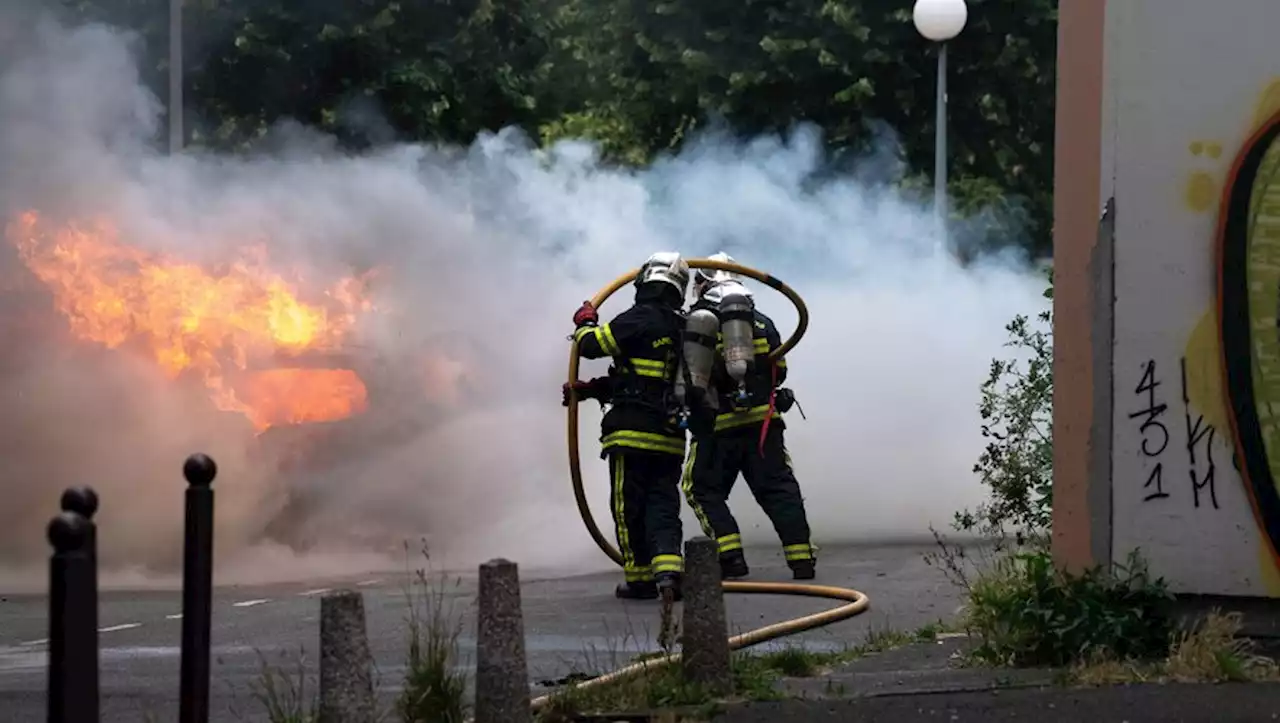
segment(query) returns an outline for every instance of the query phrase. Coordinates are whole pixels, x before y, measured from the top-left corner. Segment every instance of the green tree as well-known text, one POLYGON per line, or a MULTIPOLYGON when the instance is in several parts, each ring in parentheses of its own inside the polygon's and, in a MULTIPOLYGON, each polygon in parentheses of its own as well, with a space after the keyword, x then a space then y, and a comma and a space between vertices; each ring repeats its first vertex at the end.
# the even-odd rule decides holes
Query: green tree
MULTIPOLYGON (((541 123, 539 97, 546 44, 537 20, 537 0, 467 0, 424 2, 361 0, 323 3, 310 0, 196 0, 185 7, 187 105, 198 129, 196 141, 235 145, 253 139, 277 121, 292 119, 352 141, 369 134, 368 123, 360 123, 359 110, 370 110, 386 121, 386 129, 403 138, 469 142, 480 131, 514 124, 533 129, 541 123)), ((147 78, 158 91, 165 88, 167 45, 167 4, 137 0, 76 0, 70 8, 78 17, 110 22, 139 31, 146 42, 147 78)))
MULTIPOLYGON (((783 130, 800 120, 822 126, 833 149, 861 150, 871 141, 870 122, 881 121, 897 131, 910 168, 931 169, 933 159, 936 55, 911 25, 910 6, 898 0, 748 0, 742 3, 725 0, 564 0, 558 51, 580 64, 593 98, 580 114, 599 121, 564 128, 607 135, 613 147, 624 145, 614 138, 624 131, 647 154, 673 146, 693 128, 718 118, 743 135, 783 130)), ((1047 251, 1050 214, 1056 39, 1056 3, 1051 0, 970 0, 970 22, 964 33, 951 44, 949 165, 960 212, 994 203, 1008 214, 1020 210, 1037 251, 1047 251)))
MULTIPOLYGON (((237 145, 254 139, 279 120, 293 119, 334 133, 350 142, 389 136, 466 143, 479 132, 516 124, 547 139, 569 136, 597 138, 611 159, 641 164, 658 152, 676 148, 693 130, 719 120, 743 136, 784 130, 799 121, 819 125, 835 153, 855 154, 873 142, 872 124, 879 121, 896 130, 908 167, 921 171, 908 184, 925 186, 933 160, 935 53, 910 24, 910 4, 897 0, 458 0, 187 0, 188 114, 199 130, 196 142, 237 145)), ((1016 228, 996 231, 998 240, 1022 232, 1036 252, 1048 251, 1050 229, 1056 28, 1055 0, 970 0, 970 24, 951 45, 949 162, 957 215, 992 207, 1016 228)), ((163 92, 167 25, 165 4, 156 0, 65 0, 79 16, 107 20, 139 31, 147 43, 147 80, 163 92)))

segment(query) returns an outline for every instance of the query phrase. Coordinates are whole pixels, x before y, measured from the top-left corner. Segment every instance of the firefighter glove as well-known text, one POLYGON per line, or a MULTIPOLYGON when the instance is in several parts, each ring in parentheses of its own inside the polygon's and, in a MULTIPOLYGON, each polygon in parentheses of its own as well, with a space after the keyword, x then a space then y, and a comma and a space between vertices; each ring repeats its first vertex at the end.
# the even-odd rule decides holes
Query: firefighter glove
POLYGON ((575 327, 580 327, 584 325, 596 325, 598 322, 598 314, 595 308, 590 301, 584 301, 581 307, 574 313, 573 320, 575 327))
POLYGON ((600 377, 589 381, 578 381, 571 384, 567 382, 562 386, 562 406, 568 407, 570 400, 570 391, 576 392, 577 400, 596 399, 602 402, 607 402, 609 397, 608 378, 600 377))

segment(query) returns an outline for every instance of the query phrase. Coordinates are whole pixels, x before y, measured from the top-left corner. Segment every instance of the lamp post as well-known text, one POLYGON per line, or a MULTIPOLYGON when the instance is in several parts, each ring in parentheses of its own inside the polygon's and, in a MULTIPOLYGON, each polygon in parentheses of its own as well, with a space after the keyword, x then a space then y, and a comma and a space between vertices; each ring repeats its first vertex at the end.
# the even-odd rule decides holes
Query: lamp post
POLYGON ((918 32, 925 38, 938 44, 937 80, 936 86, 935 189, 935 212, 940 244, 945 248, 946 230, 946 221, 948 214, 947 191, 947 42, 960 34, 967 21, 967 5, 965 0, 916 0, 913 10, 913 22, 918 32))

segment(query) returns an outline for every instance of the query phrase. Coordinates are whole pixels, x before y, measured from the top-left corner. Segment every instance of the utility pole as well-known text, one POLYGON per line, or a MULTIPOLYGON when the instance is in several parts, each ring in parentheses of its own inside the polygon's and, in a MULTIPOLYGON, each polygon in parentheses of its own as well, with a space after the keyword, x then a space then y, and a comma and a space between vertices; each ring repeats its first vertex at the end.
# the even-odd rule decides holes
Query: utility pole
POLYGON ((169 79, 168 87, 169 153, 175 155, 181 151, 184 144, 183 99, 183 0, 169 0, 169 79))

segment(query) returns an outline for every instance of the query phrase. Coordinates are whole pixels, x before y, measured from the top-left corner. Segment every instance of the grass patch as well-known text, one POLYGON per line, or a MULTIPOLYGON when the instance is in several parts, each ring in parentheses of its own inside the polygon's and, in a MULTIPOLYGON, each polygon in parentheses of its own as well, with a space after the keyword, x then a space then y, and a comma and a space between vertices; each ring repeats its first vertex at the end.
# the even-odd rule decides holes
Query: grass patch
POLYGON ((1097 568, 1078 574, 1066 574, 1055 567, 1048 551, 1023 552, 1003 558, 969 584, 965 626, 978 643, 970 655, 979 662, 998 665, 1064 667, 1081 661, 1147 659, 1162 657, 1168 650, 1172 626, 1169 614, 1173 598, 1162 579, 1151 579, 1138 556, 1131 555, 1128 566, 1113 565, 1113 573, 1097 568))
POLYGON ((308 681, 314 683, 314 678, 307 673, 305 651, 300 649, 295 657, 294 664, 286 669, 288 654, 283 654, 281 664, 272 663, 261 651, 256 651, 261 669, 258 678, 250 683, 250 695, 265 713, 270 723, 314 723, 318 718, 318 684, 309 692, 308 681))
MULTIPOLYGON (((406 572, 407 630, 406 670, 402 690, 395 703, 394 711, 379 710, 377 720, 393 719, 407 723, 464 723, 470 711, 466 667, 458 649, 463 621, 451 605, 460 582, 433 581, 430 576, 430 557, 424 545, 421 554, 426 562, 422 568, 406 572)), ((270 723, 315 723, 318 719, 319 686, 307 671, 304 651, 299 651, 292 666, 287 659, 276 665, 259 652, 260 674, 250 685, 252 699, 261 707, 270 723)), ((374 689, 379 687, 374 670, 374 689)))
POLYGON ((962 555, 944 549, 944 568, 952 573, 951 578, 966 589, 968 600, 960 623, 977 644, 968 654, 968 662, 997 666, 1061 668, 1063 683, 1089 685, 1152 682, 1218 682, 1280 679, 1276 661, 1254 653, 1253 642, 1240 637, 1241 616, 1214 611, 1188 632, 1177 633, 1171 613, 1174 599, 1163 579, 1151 577, 1137 552, 1130 554, 1126 565, 1112 565, 1109 572, 1099 567, 1073 575, 1057 569, 1047 548, 1034 547, 998 557, 974 572, 967 568, 962 555))
POLYGON ((811 678, 829 673, 832 668, 872 654, 884 652, 915 643, 935 641, 948 628, 940 621, 925 625, 913 632, 905 632, 886 627, 878 629, 873 627, 869 630, 863 643, 837 651, 813 651, 797 646, 751 656, 761 665, 783 677, 792 678, 811 678))
MULTIPOLYGON (((590 688, 570 688, 553 695, 548 705, 538 716, 539 723, 558 723, 569 720, 578 715, 649 711, 657 709, 681 709, 683 718, 699 719, 713 717, 720 709, 719 701, 704 687, 687 681, 683 678, 681 667, 678 663, 658 666, 639 674, 607 685, 590 688)), ((741 657, 735 657, 733 664, 735 694, 749 700, 773 700, 777 694, 774 690, 775 674, 741 657)))
MULTIPOLYGON (((731 661, 735 691, 729 699, 717 700, 708 690, 684 680, 680 663, 661 665, 629 678, 597 687, 580 688, 568 687, 552 695, 548 706, 540 712, 538 720, 544 723, 559 723, 584 714, 621 714, 674 708, 680 715, 672 720, 704 720, 715 715, 729 701, 775 701, 785 699, 788 694, 777 685, 782 678, 815 678, 829 673, 832 668, 870 654, 886 651, 913 643, 933 640, 946 629, 940 622, 925 626, 914 632, 902 632, 888 628, 870 629, 863 643, 837 651, 813 651, 797 646, 762 653, 734 652, 731 661)), ((636 655, 633 662, 651 661, 664 656, 663 651, 636 655)))
POLYGON ((1201 682, 1212 683, 1280 680, 1280 668, 1274 660, 1255 653, 1254 642, 1239 636, 1242 621, 1238 613, 1223 614, 1215 610, 1192 630, 1174 637, 1165 658, 1153 661, 1110 659, 1100 659, 1076 664, 1068 672, 1065 682, 1083 685, 1103 685, 1121 683, 1161 682, 1201 682))
POLYGON ((459 650, 459 638, 462 632, 462 619, 453 609, 451 592, 461 584, 459 579, 451 584, 432 581, 429 575, 430 557, 425 544, 421 552, 427 565, 414 571, 405 592, 408 603, 408 651, 403 689, 395 705, 397 717, 405 723, 464 723, 470 710, 467 696, 468 680, 459 650))

